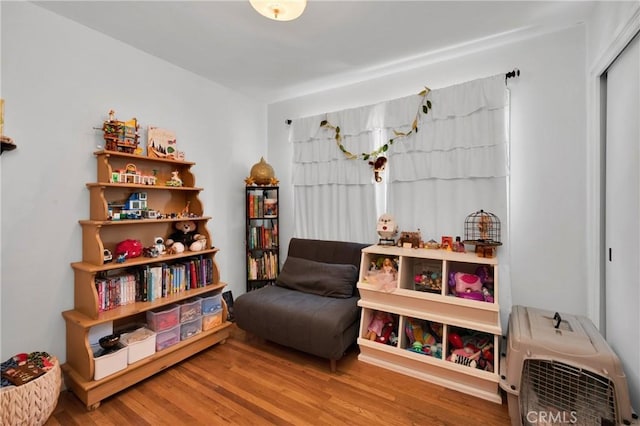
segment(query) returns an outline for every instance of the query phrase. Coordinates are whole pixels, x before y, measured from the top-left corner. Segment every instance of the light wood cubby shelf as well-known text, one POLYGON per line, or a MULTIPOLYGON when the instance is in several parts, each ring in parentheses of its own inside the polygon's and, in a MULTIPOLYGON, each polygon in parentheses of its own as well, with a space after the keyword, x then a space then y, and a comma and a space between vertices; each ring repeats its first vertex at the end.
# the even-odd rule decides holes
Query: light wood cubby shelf
POLYGON ((363 249, 358 287, 361 298, 358 305, 362 308, 360 332, 358 340, 360 351, 359 360, 497 403, 503 402, 499 391, 499 342, 502 334, 498 298, 498 258, 482 258, 470 253, 460 253, 441 250, 405 248, 374 245, 363 249), (473 273, 480 264, 489 268, 493 276, 493 301, 463 299, 453 295, 448 284, 449 272, 473 273), (453 347, 447 340, 453 334, 482 336, 490 350, 493 366, 487 370, 450 361, 453 347), (412 349, 406 329, 411 322, 432 325, 441 329, 441 353, 434 352, 427 354, 412 349), (394 319, 397 341, 394 345, 366 339, 370 322, 377 310, 391 314, 394 319), (391 285, 382 285, 380 279, 368 278, 370 266, 381 258, 393 258, 397 263, 397 280, 391 285), (425 291, 416 287, 414 279, 417 271, 426 265, 440 271, 442 278, 440 290, 425 291))

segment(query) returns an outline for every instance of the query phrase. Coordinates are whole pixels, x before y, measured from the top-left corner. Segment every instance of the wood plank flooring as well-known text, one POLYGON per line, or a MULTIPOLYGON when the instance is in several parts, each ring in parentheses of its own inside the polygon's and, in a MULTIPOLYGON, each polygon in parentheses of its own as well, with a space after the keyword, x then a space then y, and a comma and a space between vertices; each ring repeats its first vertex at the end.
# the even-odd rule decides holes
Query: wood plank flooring
POLYGON ((70 392, 62 392, 58 405, 46 425, 119 425, 369 425, 510 425, 506 402, 499 405, 377 367, 357 360, 358 349, 355 345, 337 365, 338 371, 331 374, 328 361, 249 336, 234 326, 230 339, 103 401, 98 409, 90 411, 70 392))

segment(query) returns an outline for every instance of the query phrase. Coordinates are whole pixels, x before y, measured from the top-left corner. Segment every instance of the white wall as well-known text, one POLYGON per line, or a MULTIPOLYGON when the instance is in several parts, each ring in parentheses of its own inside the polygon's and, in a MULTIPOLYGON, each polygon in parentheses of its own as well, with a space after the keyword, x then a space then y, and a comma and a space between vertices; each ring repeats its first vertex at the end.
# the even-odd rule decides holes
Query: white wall
MULTIPOLYGON (((447 59, 388 76, 268 105, 269 159, 282 182, 281 211, 283 218, 281 229, 283 243, 293 235, 291 173, 292 148, 287 141, 288 130, 284 120, 374 103, 419 92, 425 86, 439 88, 481 77, 504 73, 516 67, 523 73, 519 79, 509 81, 512 97, 511 188, 511 244, 499 249, 511 251, 512 303, 578 314, 586 314, 585 277, 585 143, 586 111, 585 88, 585 29, 581 25, 456 57, 453 51, 447 59)), ((401 229, 414 229, 413 224, 400 224, 401 229)), ((462 222, 459 230, 452 230, 451 235, 461 234, 462 222)), ((440 236, 422 235, 427 238, 440 236)))
POLYGON ((6 134, 14 138, 18 149, 2 154, 1 181, 2 208, 1 335, 1 360, 17 353, 44 350, 66 360, 65 329, 61 311, 73 308, 73 275, 70 263, 81 260, 81 228, 77 220, 89 218, 89 193, 84 183, 96 181, 94 150, 101 141, 100 127, 110 108, 115 109, 119 119, 137 117, 142 126, 159 125, 176 131, 180 150, 185 150, 187 160, 195 161, 194 171, 206 213, 214 218, 208 223, 214 244, 221 249, 217 257, 222 279, 236 295, 244 291, 244 216, 244 180, 252 164, 266 151, 266 106, 29 3, 23 2, 2 2, 2 97, 6 99, 6 134))

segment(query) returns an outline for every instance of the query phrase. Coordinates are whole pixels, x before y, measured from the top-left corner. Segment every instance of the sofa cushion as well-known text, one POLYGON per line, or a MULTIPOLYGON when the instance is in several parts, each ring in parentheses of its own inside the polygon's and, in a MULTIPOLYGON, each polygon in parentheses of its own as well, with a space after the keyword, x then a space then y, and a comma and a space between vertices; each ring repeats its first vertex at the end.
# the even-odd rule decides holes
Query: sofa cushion
POLYGON ((278 277, 276 283, 278 286, 307 293, 338 298, 348 298, 352 296, 354 287, 358 277, 358 268, 351 264, 339 264, 318 262, 306 259, 288 256, 278 277))

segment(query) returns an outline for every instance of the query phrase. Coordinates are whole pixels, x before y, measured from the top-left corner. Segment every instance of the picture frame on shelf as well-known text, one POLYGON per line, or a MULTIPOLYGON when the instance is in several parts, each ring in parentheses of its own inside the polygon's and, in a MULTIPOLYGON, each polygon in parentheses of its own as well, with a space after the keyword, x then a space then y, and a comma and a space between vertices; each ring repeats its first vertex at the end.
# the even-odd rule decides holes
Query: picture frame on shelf
MULTIPOLYGON (((151 158, 155 158, 178 159, 177 140, 175 132, 171 130, 153 126, 149 126, 147 137, 147 156, 151 158)), ((183 154, 181 158, 185 158, 183 154)))

